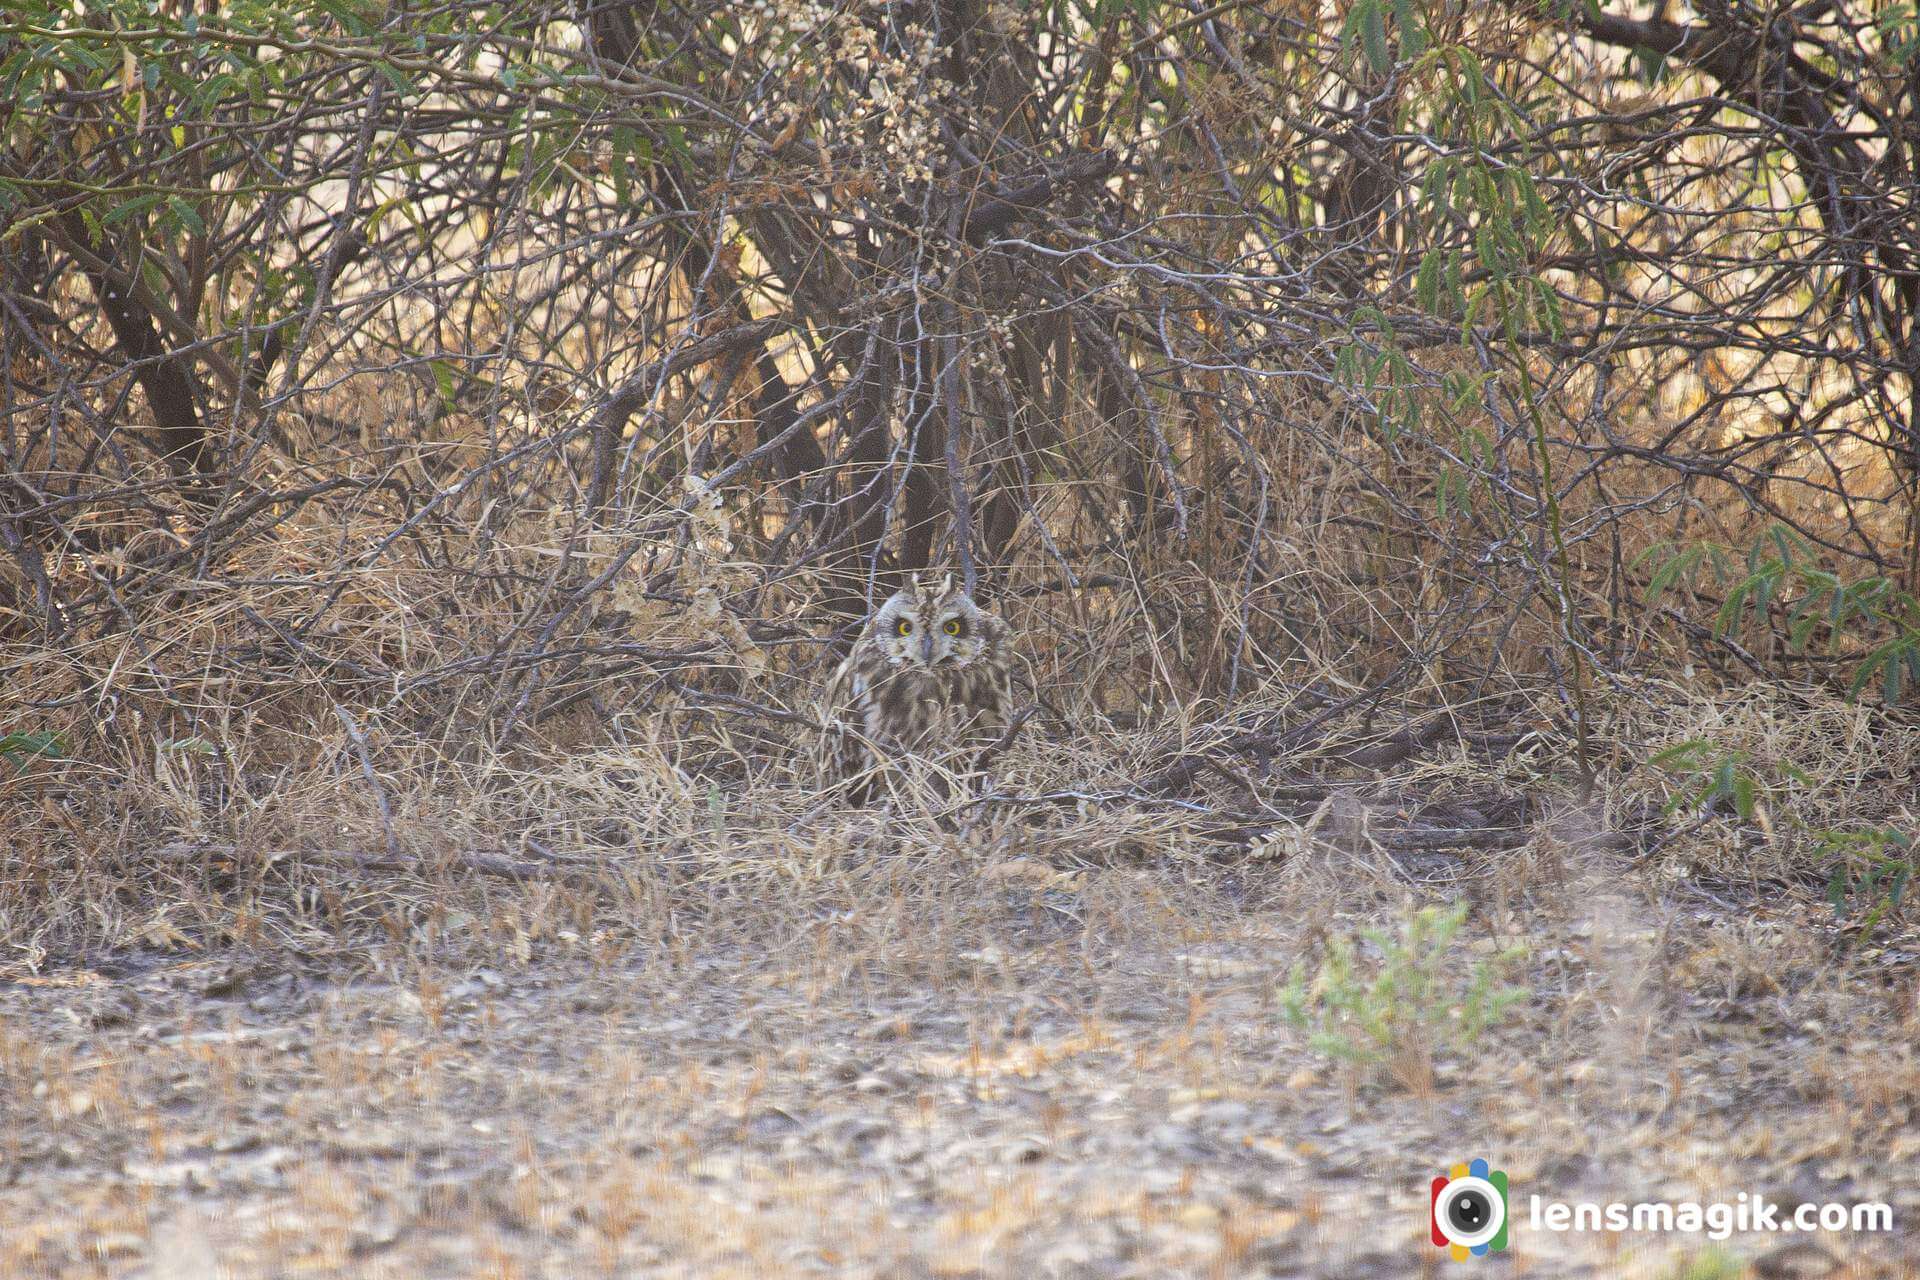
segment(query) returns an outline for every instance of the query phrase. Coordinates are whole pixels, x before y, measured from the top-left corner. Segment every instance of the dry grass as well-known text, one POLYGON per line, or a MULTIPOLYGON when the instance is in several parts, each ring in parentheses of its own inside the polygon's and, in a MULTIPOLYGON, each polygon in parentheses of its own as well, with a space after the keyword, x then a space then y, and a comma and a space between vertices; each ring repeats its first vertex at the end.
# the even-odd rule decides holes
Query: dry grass
MULTIPOLYGON (((629 193, 623 132, 660 117, 650 88, 588 107, 549 160, 494 156, 572 77, 505 80, 519 43, 395 108, 319 90, 179 121, 180 193, 269 156, 298 199, 189 292, 190 368, 298 317, 301 343, 256 402, 209 406, 225 488, 213 502, 155 462, 95 287, 56 250, 21 269, 45 334, 9 347, 1 500, 0 869, 0 1277, 1053 1277, 1432 1276, 1424 1200, 1433 1170, 1479 1154, 1508 1169, 1520 1197, 1885 1200, 1899 1233, 1799 1243, 1516 1233, 1510 1266, 1533 1276, 1912 1275, 1920 1252, 1920 918, 1870 885, 1831 908, 1827 881, 1875 869, 1854 835, 1916 832, 1914 712, 1840 697, 1855 662, 1911 624, 1883 616, 1789 654, 1779 634, 1804 582, 1730 628, 1708 627, 1732 579, 1693 574, 1650 600, 1658 557, 1711 542, 1736 566, 1779 519, 1826 543, 1822 568, 1914 574, 1911 484, 1890 456, 1900 334, 1830 273, 1897 262, 1900 190, 1795 194, 1772 119, 1713 109, 1689 51, 1628 102, 1625 56, 1520 10, 1434 10, 1434 37, 1470 38, 1528 136, 1467 148, 1434 57, 1392 77, 1394 139, 1348 109, 1369 87, 1336 15, 1228 5, 1048 28, 1045 6, 978 5, 979 48, 1040 49, 1018 114, 954 88, 919 104, 955 138, 1000 119, 972 190, 914 178, 875 148, 873 105, 923 96, 925 71, 866 41, 867 7, 829 6, 791 43, 778 7, 719 31, 684 6, 633 6, 698 87, 778 142, 686 119, 647 143, 648 194, 629 193), (853 811, 811 790, 799 761, 851 599, 953 541, 963 495, 1021 656, 1026 732, 974 788, 853 811), (1425 963, 1444 976, 1501 956, 1523 998, 1484 1031, 1447 1005, 1359 1062, 1332 1057, 1286 1018, 1288 984, 1351 946, 1363 989, 1421 909, 1465 903, 1462 934, 1425 963), (1498 173, 1538 172, 1552 213, 1505 258, 1561 294, 1569 336, 1468 342, 1503 294, 1411 311, 1405 286, 1430 249, 1496 284, 1498 173), (1439 160, 1482 167, 1494 199, 1437 213, 1415 194, 1439 160), (1032 165, 1054 190, 990 233, 958 218, 1032 165), (833 474, 757 448, 799 411, 833 474), (329 262, 304 316, 263 274, 329 262), (1401 188, 1390 209, 1356 216, 1376 166, 1401 188), (369 220, 336 213, 371 157, 369 220), (1400 355, 1393 386, 1342 368, 1400 355), (235 111, 248 141, 217 164, 235 111)), ((23 227, 96 213, 64 179, 39 176, 23 227)), ((96 106, 125 102, 144 38, 117 30, 102 75, 96 106)), ((1870 150, 1885 121, 1823 81, 1802 87, 1870 150)), ((144 264, 152 220, 136 211, 113 232, 144 264)))
MULTIPOLYGON (((1623 676, 1600 688, 1602 786, 1584 796, 1536 657, 1487 668, 1448 652, 1391 706, 1363 696, 1385 660, 1351 637, 1404 622, 1375 592, 1393 565, 1372 540, 1344 541, 1330 507, 1286 517, 1298 571, 1249 597, 1247 634, 1261 645, 1229 699, 1219 677, 1239 647, 1236 597, 1198 564, 1147 565, 1080 591, 1060 591, 1042 564, 1015 566, 1005 599, 1040 710, 981 792, 850 811, 811 793, 795 761, 829 650, 809 611, 822 583, 755 567, 732 509, 696 501, 687 515, 607 536, 527 508, 385 543, 415 518, 370 491, 298 505, 204 580, 185 567, 139 579, 141 626, 98 623, 58 645, 9 648, 0 729, 58 733, 65 752, 0 767, 0 1157, 0 1276, 1189 1276, 1426 1274, 1421 1198, 1432 1169, 1476 1153, 1503 1160, 1519 1189, 1566 1197, 1793 1188, 1920 1211, 1911 1135, 1919 1078, 1911 909, 1856 940, 1824 914, 1825 831, 1913 823, 1913 723, 1811 687, 1623 676), (1482 1038, 1439 1038, 1379 1071, 1325 1059, 1280 1017, 1279 992, 1330 940, 1460 899, 1473 905, 1459 954, 1516 953, 1526 1001, 1482 1038), (1691 782, 1645 762, 1692 738, 1736 757, 1760 788, 1755 816, 1668 802, 1691 782), (600 645, 624 673, 523 662, 554 599, 604 573, 605 607, 548 646, 600 645)), ((1698 1242, 1521 1234, 1515 1252, 1536 1275, 1677 1275, 1698 1242)), ((1897 1242, 1824 1237, 1858 1276, 1907 1274, 1897 1242)), ((56 573, 104 575, 79 557, 56 573)))
MULTIPOLYGON (((551 1275, 1191 1276, 1423 1274, 1422 1195, 1432 1168, 1482 1151, 1505 1163, 1518 1189, 1566 1198, 1769 1192, 1888 1201, 1908 1224, 1920 1208, 1910 1132, 1920 1091, 1911 922, 1898 914, 1866 947, 1847 950, 1815 910, 1814 828, 1903 818, 1913 731, 1802 688, 1726 692, 1647 682, 1622 697, 1609 740, 1628 759, 1695 736, 1744 752, 1762 776, 1801 771, 1757 825, 1723 814, 1659 816, 1672 782, 1643 767, 1584 802, 1539 739, 1498 752, 1444 737, 1380 769, 1353 764, 1356 721, 1263 770, 1218 746, 1237 726, 1169 710, 1126 729, 1089 710, 1041 721, 1002 763, 987 803, 847 812, 805 791, 762 727, 688 710, 622 714, 598 746, 561 726, 506 748, 428 753, 367 732, 371 780, 345 728, 317 722, 303 762, 256 726, 199 750, 125 749, 126 773, 76 759, 8 771, 10 839, 21 855, 4 889, 0 1096, 11 1185, 0 1186, 0 1276, 551 1275), (1318 1056, 1278 1016, 1277 991, 1329 938, 1461 896, 1476 904, 1463 947, 1520 948, 1527 1002, 1484 1039, 1438 1046, 1418 1092, 1318 1056), (1163 797, 1140 786, 1203 748, 1227 766, 1163 797)), ((1555 1236, 1521 1230, 1514 1246, 1534 1274, 1673 1276, 1700 1242, 1555 1236)), ((1854 1275, 1904 1275, 1910 1243, 1834 1235, 1820 1243, 1854 1275)), ((1775 1247, 1751 1236, 1726 1245, 1736 1259, 1775 1247)))

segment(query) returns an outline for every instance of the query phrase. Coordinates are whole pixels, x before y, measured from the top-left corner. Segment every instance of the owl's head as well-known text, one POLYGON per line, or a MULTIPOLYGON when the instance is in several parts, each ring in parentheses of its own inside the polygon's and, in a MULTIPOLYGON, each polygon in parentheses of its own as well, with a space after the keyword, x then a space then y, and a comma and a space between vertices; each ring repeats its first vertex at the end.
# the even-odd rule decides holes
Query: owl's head
POLYGON ((893 667, 931 670, 965 668, 989 653, 1005 627, 999 620, 981 608, 949 575, 929 587, 916 575, 907 586, 883 603, 873 617, 868 634, 893 667))

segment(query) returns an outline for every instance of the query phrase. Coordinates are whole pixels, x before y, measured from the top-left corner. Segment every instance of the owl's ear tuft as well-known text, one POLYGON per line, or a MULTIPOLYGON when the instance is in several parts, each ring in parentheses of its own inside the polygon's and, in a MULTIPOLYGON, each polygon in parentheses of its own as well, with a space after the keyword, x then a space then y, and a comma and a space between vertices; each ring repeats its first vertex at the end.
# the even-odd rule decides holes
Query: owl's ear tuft
POLYGON ((951 572, 948 572, 944 575, 939 594, 943 597, 952 596, 954 588, 954 579, 951 572))

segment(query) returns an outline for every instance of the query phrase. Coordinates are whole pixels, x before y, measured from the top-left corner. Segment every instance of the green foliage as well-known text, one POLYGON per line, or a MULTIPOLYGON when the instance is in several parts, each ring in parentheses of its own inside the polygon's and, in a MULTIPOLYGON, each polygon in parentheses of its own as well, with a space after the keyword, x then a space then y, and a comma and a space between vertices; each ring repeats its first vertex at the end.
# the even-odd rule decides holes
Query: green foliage
POLYGON ((1381 430, 1390 439, 1401 432, 1418 430, 1427 390, 1399 343, 1393 323, 1376 308, 1364 306, 1357 310, 1353 323, 1360 332, 1335 355, 1335 376, 1340 385, 1370 398, 1376 406, 1381 430))
POLYGON ((15 731, 0 736, 0 757, 23 771, 32 758, 58 759, 66 757, 65 741, 58 733, 47 731, 15 731))
MULTIPOLYGON (((81 21, 69 0, 12 0, 0 13, 0 92, 9 101, 7 145, 34 164, 0 190, 14 233, 46 224, 65 232, 75 217, 86 234, 81 250, 126 272, 151 292, 145 310, 178 314, 189 327, 228 316, 264 332, 307 313, 318 285, 314 271, 289 268, 285 228, 315 206, 332 211, 353 174, 364 197, 388 180, 419 179, 420 158, 404 134, 404 122, 458 101, 478 131, 463 153, 438 156, 441 165, 480 164, 480 135, 495 129, 507 140, 502 175, 538 197, 587 179, 610 116, 619 122, 620 162, 609 175, 627 188, 678 110, 639 92, 610 112, 605 87, 577 75, 578 59, 561 45, 536 40, 542 13, 512 4, 449 6, 410 11, 364 0, 235 0, 206 15, 139 0, 95 0, 81 21), (322 83, 338 94, 343 117, 301 107, 322 83), (196 278, 200 262, 219 264, 210 281, 196 278), (313 164, 288 165, 287 155, 311 155, 313 164), (364 115, 365 143, 354 141, 364 115)), ((344 211, 371 241, 392 204, 344 211)), ((236 364, 251 348, 235 335, 219 343, 236 364)))
MULTIPOLYGON (((1870 933, 1888 913, 1900 907, 1920 856, 1920 843, 1909 833, 1890 825, 1862 829, 1813 831, 1810 836, 1817 841, 1817 855, 1828 870, 1827 895, 1837 917, 1847 921, 1856 941, 1870 933)), ((1662 812, 1669 816, 1682 809, 1705 815, 1721 808, 1746 821, 1764 820, 1767 801, 1786 799, 1794 786, 1813 786, 1813 780, 1790 763, 1764 773, 1747 752, 1723 749, 1708 741, 1695 738, 1654 755, 1649 763, 1674 777, 1675 787, 1662 812)))
POLYGON ((1911 0, 1887 6, 1876 19, 1876 25, 1888 57, 1897 66, 1905 67, 1913 61, 1917 50, 1920 50, 1920 8, 1911 0))
POLYGON ((1824 832, 1820 848, 1831 861, 1827 892, 1836 916, 1850 919, 1855 941, 1869 934, 1887 914, 1901 905, 1920 856, 1920 845, 1911 834, 1884 826, 1861 830, 1824 832))
POLYGON ((1654 755, 1648 763, 1676 778, 1678 785, 1662 811, 1668 815, 1685 808, 1703 814, 1717 807, 1726 807, 1745 821, 1753 821, 1760 814, 1760 800, 1785 792, 1790 785, 1811 783, 1804 772, 1789 764, 1782 767, 1778 778, 1765 778, 1755 771, 1749 754, 1742 751, 1725 751, 1706 740, 1694 738, 1654 755))
POLYGON ((1342 39, 1349 47, 1356 48, 1372 71, 1382 75, 1392 70, 1396 57, 1396 48, 1389 38, 1389 17, 1397 37, 1397 57, 1402 60, 1416 59, 1428 46, 1430 42, 1422 14, 1413 0, 1354 0, 1343 24, 1342 39))
MULTIPOLYGON (((1516 140, 1539 135, 1535 122, 1489 79, 1480 57, 1462 45, 1429 46, 1423 26, 1419 40, 1402 46, 1409 86, 1400 110, 1403 126, 1449 140, 1445 152, 1428 157, 1417 193, 1418 224, 1436 228, 1472 227, 1470 245, 1435 245, 1420 253, 1411 279, 1419 309, 1459 326, 1459 351, 1481 367, 1470 391, 1421 370, 1401 347, 1394 326, 1373 306, 1355 309, 1352 341, 1337 354, 1336 381, 1365 395, 1387 439, 1445 423, 1465 443, 1474 402, 1503 401, 1516 409, 1529 429, 1523 438, 1537 481, 1536 530, 1527 530, 1502 489, 1501 466, 1489 466, 1479 475, 1488 496, 1486 512, 1506 526, 1510 545, 1527 555, 1552 597, 1571 675, 1576 755, 1581 776, 1590 783, 1593 771, 1588 731, 1586 652, 1579 629, 1553 457, 1530 362, 1541 337, 1564 342, 1567 331, 1559 297, 1540 272, 1563 228, 1535 180, 1533 163, 1514 163, 1516 140)), ((1386 54, 1380 0, 1361 0, 1347 14, 1347 39, 1356 37, 1376 72, 1392 65, 1386 54)), ((1446 473, 1435 497, 1442 515, 1465 510, 1472 489, 1446 473)), ((1415 11, 1410 3, 1395 6, 1405 35, 1415 11)), ((1556 160, 1548 149, 1536 157, 1542 172, 1550 171, 1556 160)))
POLYGON ((1422 1075, 1440 1048, 1468 1048, 1511 1007, 1527 998, 1528 991, 1502 982, 1511 957, 1502 953, 1468 961, 1456 940, 1469 911, 1465 903, 1446 908, 1424 907, 1404 919, 1396 935, 1375 928, 1361 931, 1370 959, 1352 937, 1334 937, 1311 981, 1296 972, 1280 996, 1283 1014, 1290 1024, 1308 1031, 1311 1047, 1334 1058, 1361 1066, 1398 1068, 1409 1063, 1422 1075))
POLYGON ((1653 566, 1646 585, 1649 605, 1678 585, 1707 585, 1725 592, 1712 627, 1715 635, 1728 636, 1747 628, 1775 627, 1793 652, 1806 652, 1820 639, 1829 653, 1858 657, 1848 688, 1853 697, 1878 677, 1884 701, 1896 704, 1910 684, 1920 685, 1920 601, 1883 575, 1871 575, 1848 582, 1821 566, 1803 537, 1777 523, 1743 553, 1717 543, 1659 544, 1636 558, 1635 567, 1653 566), (1872 647, 1860 654, 1861 632, 1872 647))
POLYGON ((1738 1280, 1749 1272, 1746 1264, 1734 1255, 1721 1248, 1713 1247, 1675 1260, 1666 1274, 1668 1280, 1738 1280))

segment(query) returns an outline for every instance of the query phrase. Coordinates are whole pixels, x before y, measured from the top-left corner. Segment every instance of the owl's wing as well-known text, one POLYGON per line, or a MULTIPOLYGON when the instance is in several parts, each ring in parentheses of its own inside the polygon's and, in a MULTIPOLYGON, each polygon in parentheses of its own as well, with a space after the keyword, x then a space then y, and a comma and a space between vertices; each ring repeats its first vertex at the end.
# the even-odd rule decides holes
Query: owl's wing
POLYGON ((989 664, 993 688, 993 713, 999 727, 1005 727, 1013 713, 1012 679, 1014 662, 1011 627, 997 615, 989 614, 991 660, 989 664))
POLYGON ((976 772, 985 769, 998 754, 1010 744, 1015 725, 1012 686, 1013 660, 1011 627, 996 614, 986 613, 982 622, 990 637, 985 661, 976 665, 975 679, 967 694, 975 731, 972 737, 972 767, 976 772))
POLYGON ((816 764, 822 783, 838 783, 860 772, 865 766, 866 747, 859 727, 864 718, 860 709, 867 687, 867 679, 857 663, 857 651, 840 664, 824 689, 819 707, 821 734, 816 754, 816 764))
POLYGON ((840 663, 823 689, 820 700, 820 710, 823 723, 837 719, 852 701, 853 681, 852 660, 850 656, 840 663))

